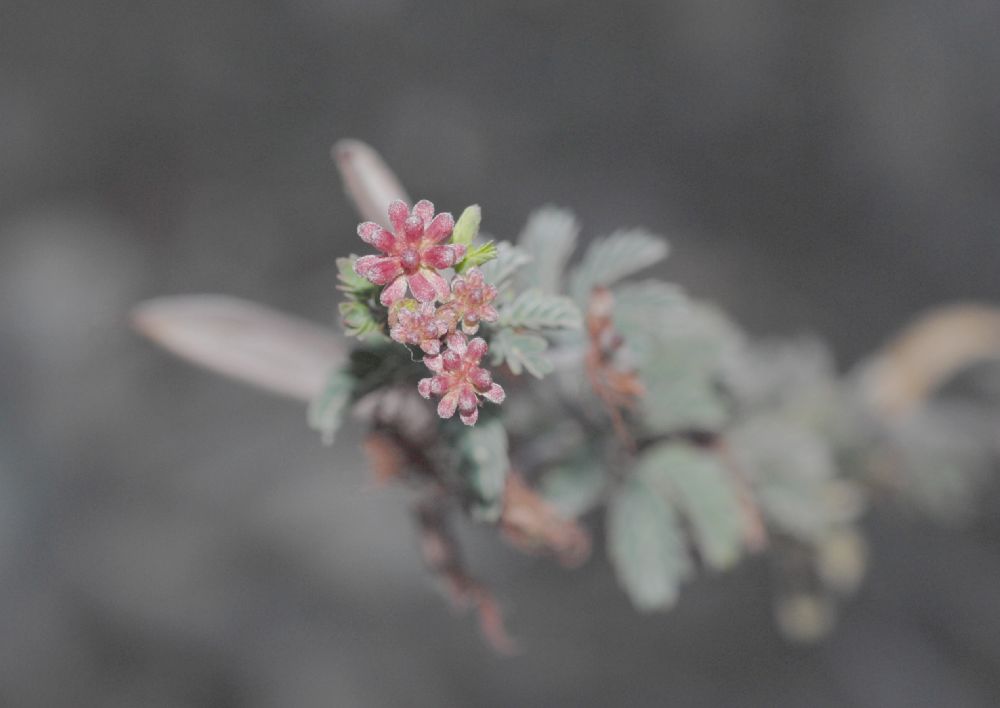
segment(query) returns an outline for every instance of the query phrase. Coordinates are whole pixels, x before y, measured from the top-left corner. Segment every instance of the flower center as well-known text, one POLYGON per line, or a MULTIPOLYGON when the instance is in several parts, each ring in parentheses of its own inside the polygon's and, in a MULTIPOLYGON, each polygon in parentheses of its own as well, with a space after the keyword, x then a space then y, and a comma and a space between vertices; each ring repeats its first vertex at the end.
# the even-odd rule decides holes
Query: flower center
POLYGON ((400 260, 401 266, 407 274, 412 274, 419 268, 420 260, 418 252, 412 248, 408 248, 401 253, 400 260))

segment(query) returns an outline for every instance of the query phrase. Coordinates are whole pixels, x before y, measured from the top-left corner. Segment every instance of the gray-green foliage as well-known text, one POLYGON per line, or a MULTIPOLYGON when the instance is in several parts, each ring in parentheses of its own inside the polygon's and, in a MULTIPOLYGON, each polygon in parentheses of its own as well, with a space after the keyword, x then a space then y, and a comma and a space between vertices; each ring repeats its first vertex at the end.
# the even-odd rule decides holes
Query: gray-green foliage
POLYGON ((607 538, 608 554, 620 583, 636 607, 644 611, 669 608, 676 603, 681 583, 692 574, 692 565, 686 549, 686 542, 677 516, 667 501, 648 486, 644 480, 637 476, 628 480, 612 500, 608 507, 607 538))
POLYGON ((506 241, 502 241, 496 244, 496 257, 480 268, 487 282, 491 283, 502 291, 510 284, 512 278, 520 268, 530 262, 531 257, 521 249, 506 241))
POLYGON ((506 431, 501 421, 493 420, 479 423, 475 426, 463 429, 460 434, 458 449, 461 456, 460 470, 470 492, 471 500, 471 513, 478 519, 491 522, 498 520, 502 511, 503 494, 510 465, 508 454, 508 440, 506 431))
POLYGON ((530 289, 524 291, 500 309, 499 326, 504 327, 536 329, 579 329, 582 324, 582 316, 576 305, 569 297, 547 294, 537 289, 530 289))
POLYGON ((687 540, 678 519, 683 519, 690 530, 691 542, 702 560, 709 567, 723 569, 732 566, 742 556, 744 516, 736 487, 718 455, 680 442, 665 442, 643 453, 631 475, 612 501, 609 511, 609 550, 620 580, 637 607, 644 610, 667 608, 675 602, 680 584, 690 575, 693 567, 687 551, 687 540))
POLYGON ((451 241, 453 243, 467 246, 471 246, 478 235, 482 217, 480 205, 471 205, 465 209, 456 222, 452 232, 451 241))
POLYGON ((685 443, 671 442, 658 445, 643 454, 635 473, 645 479, 649 487, 674 504, 687 521, 692 533, 693 541, 703 561, 712 568, 721 569, 729 567, 739 559, 742 551, 744 518, 736 489, 718 454, 697 448, 685 443))
POLYGON ((345 293, 345 300, 338 305, 342 324, 347 335, 357 337, 362 340, 373 341, 384 339, 383 332, 384 324, 376 314, 375 298, 377 294, 377 287, 364 278, 355 273, 353 266, 358 257, 352 256, 335 260, 338 270, 339 290, 345 293))
POLYGON ((524 288, 533 287, 550 294, 559 292, 565 267, 575 247, 579 231, 579 225, 573 213, 567 210, 549 206, 538 210, 531 215, 518 240, 518 246, 531 257, 531 261, 519 272, 518 284, 524 288))
POLYGON ((310 404, 307 416, 310 427, 320 432, 324 443, 328 445, 332 444, 337 433, 349 408, 353 393, 356 380, 349 372, 339 369, 332 371, 322 392, 310 404))
POLYGON ((624 338, 633 357, 646 392, 640 403, 644 427, 653 432, 665 432, 687 428, 717 429, 727 420, 728 412, 719 379, 720 363, 739 338, 734 328, 714 309, 692 301, 674 286, 657 281, 644 281, 622 285, 615 290, 614 323, 624 338))
POLYGON ((491 261, 496 258, 498 253, 496 245, 491 241, 470 246, 466 255, 460 263, 456 265, 455 270, 459 273, 464 273, 471 268, 475 267, 479 267, 491 261))
MULTIPOLYGON (((716 309, 693 300, 677 286, 655 280, 620 282, 663 260, 669 249, 664 239, 639 229, 617 231, 588 245, 577 265, 566 274, 580 229, 571 212, 549 206, 532 214, 517 244, 478 242, 480 210, 473 205, 460 216, 452 240, 469 248, 458 273, 479 265, 487 281, 497 285, 499 320, 483 328, 494 364, 541 379, 555 369, 550 354, 560 362, 557 397, 542 387, 506 402, 502 412, 516 421, 484 417, 472 428, 451 426, 443 457, 456 456, 450 479, 457 473, 475 519, 499 521, 510 467, 508 430, 513 441, 529 436, 556 451, 514 451, 517 464, 529 459, 529 475, 539 471, 538 492, 560 515, 576 518, 607 500, 607 548, 618 578, 635 605, 644 610, 668 608, 676 602, 681 585, 699 564, 715 570, 728 569, 769 534, 776 554, 787 548, 808 556, 805 591, 825 596, 833 585, 854 586, 863 569, 863 553, 854 553, 852 568, 833 552, 858 535, 854 523, 865 504, 861 480, 870 479, 872 459, 885 463, 901 493, 917 507, 941 518, 954 519, 968 510, 998 451, 996 419, 932 405, 905 419, 870 425, 877 418, 860 403, 858 383, 838 378, 829 351, 815 340, 751 343, 716 309), (601 357, 613 352, 618 373, 636 372, 643 391, 632 409, 622 406, 627 432, 618 439, 593 428, 607 416, 606 403, 593 396, 583 365, 598 366, 583 329, 584 315, 597 287, 612 288, 614 332, 601 331, 601 357), (572 426, 574 435, 558 438, 556 420, 572 426), (631 441, 640 450, 630 462, 627 448, 631 441), (683 441, 712 441, 705 448, 683 441), (621 334, 622 350, 613 343, 621 334)), ((331 441, 352 399, 372 390, 412 379, 420 363, 407 351, 395 361, 369 345, 349 370, 333 372, 324 393, 310 405, 309 422, 331 441)), ((353 259, 338 259, 341 287, 349 298, 340 307, 349 334, 374 338, 383 330, 373 286, 353 272, 353 259)))
POLYGON ((640 229, 619 230, 607 237, 595 240, 587 248, 581 261, 573 271, 570 280, 570 293, 581 306, 585 306, 594 288, 601 286, 610 286, 629 276, 646 269, 666 257, 669 251, 668 243, 662 238, 640 229))
POLYGON ((519 332, 509 328, 504 328, 497 331, 490 344, 490 350, 493 365, 506 364, 514 375, 519 375, 525 371, 540 379, 553 370, 553 364, 545 353, 548 346, 547 340, 542 336, 535 334, 519 332))

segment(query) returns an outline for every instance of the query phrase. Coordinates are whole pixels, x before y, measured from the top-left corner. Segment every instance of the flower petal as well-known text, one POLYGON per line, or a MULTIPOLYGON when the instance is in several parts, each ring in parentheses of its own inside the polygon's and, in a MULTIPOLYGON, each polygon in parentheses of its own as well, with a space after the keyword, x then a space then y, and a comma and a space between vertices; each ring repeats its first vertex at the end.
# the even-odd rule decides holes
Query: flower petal
POLYGON ((390 327, 389 334, 391 339, 400 343, 406 344, 406 331, 403 327, 399 326, 390 327))
POLYGON ((381 256, 373 255, 367 255, 359 258, 354 263, 353 268, 356 274, 367 279, 368 277, 368 272, 374 263, 382 258, 381 256))
POLYGON ((505 391, 499 384, 495 383, 490 387, 490 389, 482 394, 485 399, 493 403, 498 404, 502 403, 505 399, 505 391))
POLYGON ((421 254, 421 258, 422 264, 438 269, 444 269, 453 266, 457 261, 457 256, 455 248, 449 245, 439 245, 430 247, 423 250, 421 254))
POLYGON ((498 311, 492 305, 488 305, 481 308, 480 315, 480 321, 490 323, 496 322, 499 318, 498 311))
POLYGON ((388 212, 389 219, 397 235, 402 234, 405 221, 409 215, 409 210, 405 202, 399 200, 395 200, 389 205, 388 212))
POLYGON ((390 232, 380 227, 378 231, 372 238, 371 245, 381 252, 388 254, 392 254, 398 250, 398 239, 390 232))
POLYGON ((418 383, 418 392, 423 398, 428 399, 430 398, 431 390, 431 378, 422 378, 418 383))
POLYGON ((450 290, 447 281, 441 275, 434 271, 426 269, 420 271, 431 284, 435 291, 439 300, 444 301, 450 296, 450 290))
POLYGON ((443 372, 443 362, 441 356, 434 356, 430 357, 424 357, 423 361, 429 370, 437 374, 443 372))
POLYGON ((388 257, 376 257, 376 259, 365 266, 367 271, 363 276, 376 285, 384 285, 393 280, 403 272, 399 258, 390 256, 388 257))
POLYGON ((431 271, 421 270, 408 277, 409 286, 417 300, 424 302, 432 301, 436 299, 438 293, 425 275, 431 271))
POLYGON ((477 422, 479 414, 478 408, 472 410, 470 414, 460 413, 460 418, 463 423, 468 426, 473 426, 477 422))
POLYGON ((405 275, 401 275, 387 287, 384 288, 380 296, 380 302, 385 306, 389 307, 395 302, 405 297, 407 284, 405 275))
POLYGON ((466 337, 457 331, 448 336, 446 341, 450 351, 453 351, 463 357, 467 349, 466 337))
POLYGON ((490 390, 493 383, 491 375, 489 371, 483 368, 474 368, 469 375, 469 380, 478 391, 483 392, 490 390))
POLYGON ((459 391, 458 409, 465 414, 469 414, 478 407, 478 399, 472 387, 468 385, 464 385, 459 391))
POLYGON ((425 230, 425 238, 433 243, 437 243, 443 240, 451 234, 454 228, 455 222, 453 217, 450 213, 444 212, 435 216, 425 230))
POLYGON ((402 233, 406 243, 414 247, 418 246, 423 239, 424 231, 423 222, 416 215, 412 215, 404 221, 402 233))
POLYGON ((477 337, 469 341, 467 348, 467 358, 478 362, 488 350, 488 346, 484 339, 477 337))
POLYGON ((377 233, 381 228, 376 222, 368 221, 359 224, 357 228, 358 236, 366 243, 371 243, 377 233))
POLYGON ((459 391, 451 391, 444 396, 440 401, 437 408, 438 416, 444 419, 452 418, 457 408, 459 396, 459 391))
POLYGON ((450 379, 445 375, 436 375, 431 380, 430 389, 432 394, 438 395, 442 395, 447 392, 450 385, 450 379))
POLYGON ((427 225, 431 220, 434 215, 434 207, 433 203, 425 199, 424 199, 417 202, 412 209, 411 214, 419 217, 423 225, 427 225))
POLYGON ((421 342, 420 347, 426 353, 432 355, 437 355, 440 351, 440 341, 436 339, 428 339, 421 342))

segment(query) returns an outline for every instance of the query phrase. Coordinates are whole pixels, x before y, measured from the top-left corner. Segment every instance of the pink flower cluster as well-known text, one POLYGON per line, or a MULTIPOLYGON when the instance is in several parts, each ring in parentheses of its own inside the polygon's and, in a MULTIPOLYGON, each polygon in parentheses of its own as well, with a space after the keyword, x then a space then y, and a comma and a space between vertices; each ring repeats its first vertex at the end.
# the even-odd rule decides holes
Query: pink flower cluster
POLYGON ((478 337, 467 343, 465 334, 475 334, 481 322, 495 322, 499 315, 492 303, 497 295, 496 287, 488 283, 479 269, 471 268, 463 275, 454 275, 449 283, 439 271, 458 265, 466 256, 466 245, 445 242, 456 224, 450 213, 434 214, 434 204, 422 199, 410 209, 401 201, 392 202, 388 212, 392 232, 371 221, 359 224, 358 233, 362 240, 376 248, 383 255, 367 255, 357 259, 354 271, 375 285, 384 286, 378 301, 388 308, 389 334, 396 342, 419 347, 426 355, 423 361, 435 376, 419 381, 418 392, 427 399, 433 394, 441 397, 437 410, 441 418, 451 418, 457 410, 463 423, 474 426, 482 399, 499 404, 504 400, 505 392, 479 364, 487 349, 486 341, 478 337), (448 346, 442 354, 442 343, 448 346), (406 298, 408 290, 414 298, 406 298))
POLYGON ((417 390, 425 398, 430 398, 431 394, 441 396, 437 410, 440 418, 451 418, 457 410, 463 423, 473 426, 478 418, 478 409, 481 397, 495 404, 501 404, 506 396, 503 388, 493 381, 490 373, 478 365, 487 351, 487 343, 481 338, 477 337, 468 342, 462 333, 456 332, 447 337, 447 351, 437 356, 425 358, 424 362, 435 375, 429 378, 420 379, 417 390))

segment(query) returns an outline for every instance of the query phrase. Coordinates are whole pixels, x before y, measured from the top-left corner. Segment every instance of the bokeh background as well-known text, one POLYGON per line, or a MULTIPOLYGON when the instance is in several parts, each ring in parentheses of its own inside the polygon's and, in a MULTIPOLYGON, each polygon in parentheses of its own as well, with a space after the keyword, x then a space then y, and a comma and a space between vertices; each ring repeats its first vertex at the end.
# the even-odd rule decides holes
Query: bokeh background
POLYGON ((412 191, 451 211, 479 201, 491 233, 512 237, 533 208, 549 202, 575 209, 591 237, 621 225, 646 225, 667 235, 675 251, 660 273, 721 304, 754 335, 818 332, 829 340, 844 370, 927 304, 972 298, 1000 303, 1000 5, 994 0, 848 0, 844 2, 713 0, 616 1, 266 0, 209 3, 192 0, 8 0, 0 8, 0 700, 4 706, 901 706, 1000 705, 1000 523, 989 501, 972 527, 946 530, 890 512, 871 521, 873 573, 827 643, 810 649, 784 644, 771 624, 766 568, 759 561, 690 585, 676 611, 651 617, 633 613, 601 554, 577 572, 515 554, 482 528, 462 527, 472 569, 494 585, 524 651, 512 660, 495 657, 481 642, 471 618, 454 618, 419 564, 404 490, 377 488, 364 468, 351 430, 333 450, 322 448, 298 407, 187 367, 140 339, 127 327, 129 306, 152 295, 216 291, 258 300, 322 322, 335 318, 334 259, 355 247, 353 213, 327 155, 334 139, 357 136, 378 147, 412 191))

